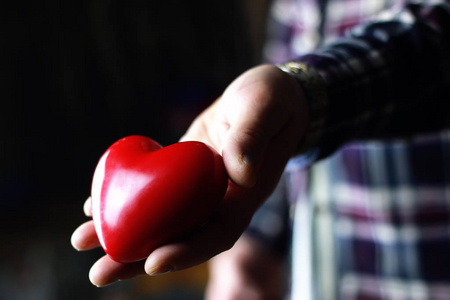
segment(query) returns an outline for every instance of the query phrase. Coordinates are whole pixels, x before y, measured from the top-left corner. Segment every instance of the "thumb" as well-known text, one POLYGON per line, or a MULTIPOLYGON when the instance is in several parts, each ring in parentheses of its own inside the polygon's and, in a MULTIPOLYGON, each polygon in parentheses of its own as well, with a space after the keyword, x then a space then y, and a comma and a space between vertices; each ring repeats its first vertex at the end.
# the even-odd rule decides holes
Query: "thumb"
POLYGON ((237 94, 233 91, 225 92, 221 100, 224 105, 224 112, 229 126, 225 136, 222 148, 222 154, 226 168, 231 180, 237 185, 246 188, 253 187, 256 183, 257 168, 260 163, 265 151, 271 140, 284 126, 286 121, 286 115, 283 110, 273 98, 269 96, 272 93, 267 93, 264 86, 258 85, 254 85, 255 89, 249 88, 244 92, 239 89, 237 94))
POLYGON ((231 180, 239 186, 246 188, 256 185, 258 167, 265 155, 268 146, 272 147, 272 141, 278 140, 278 145, 273 146, 284 148, 295 147, 290 140, 290 133, 298 131, 300 120, 301 111, 298 99, 301 93, 301 89, 296 81, 288 75, 273 66, 260 66, 246 72, 234 81, 225 91, 220 100, 220 109, 227 127, 222 146, 222 154, 227 171, 231 180))
POLYGON ((264 151, 269 141, 268 133, 255 127, 251 120, 244 120, 230 127, 229 132, 228 130, 222 153, 224 162, 231 180, 239 186, 248 188, 253 187, 256 183, 256 169, 260 161, 264 151))

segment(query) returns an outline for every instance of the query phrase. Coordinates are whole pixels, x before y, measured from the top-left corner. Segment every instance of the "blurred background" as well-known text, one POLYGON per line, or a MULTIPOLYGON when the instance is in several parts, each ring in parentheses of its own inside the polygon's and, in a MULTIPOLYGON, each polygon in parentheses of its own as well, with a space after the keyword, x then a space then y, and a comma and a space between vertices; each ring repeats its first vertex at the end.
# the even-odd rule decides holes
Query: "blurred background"
POLYGON ((133 134, 147 135, 165 145, 176 142, 195 116, 221 93, 228 83, 243 71, 259 62, 261 44, 264 37, 264 16, 269 2, 265 0, 228 1, 208 0, 189 1, 109 0, 24 1, 0 1, 0 104, 1 158, 0 177, 0 299, 47 299, 201 299, 207 274, 205 265, 187 271, 154 278, 143 277, 100 289, 89 284, 88 273, 91 265, 104 253, 100 250, 79 253, 70 246, 70 235, 78 225, 87 220, 82 211, 82 205, 89 194, 92 175, 98 159, 110 144, 122 137, 133 134))

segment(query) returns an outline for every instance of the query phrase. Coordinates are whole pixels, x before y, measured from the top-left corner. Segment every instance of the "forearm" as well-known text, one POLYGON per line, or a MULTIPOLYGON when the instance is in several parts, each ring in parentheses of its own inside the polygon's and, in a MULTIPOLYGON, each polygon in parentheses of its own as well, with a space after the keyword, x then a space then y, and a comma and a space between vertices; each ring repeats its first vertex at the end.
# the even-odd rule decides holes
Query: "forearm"
MULTIPOLYGON (((326 93, 326 106, 321 108, 322 126, 315 126, 314 131, 320 138, 315 146, 320 150, 318 156, 322 157, 329 154, 345 143, 354 140, 397 137, 442 129, 450 125, 449 103, 450 77, 450 1, 442 1, 440 5, 427 5, 423 4, 409 5, 400 13, 386 21, 373 22, 356 28, 345 38, 314 53, 300 57, 295 60, 316 70, 323 79, 323 83, 326 93)), ((309 101, 316 101, 313 96, 309 101)))

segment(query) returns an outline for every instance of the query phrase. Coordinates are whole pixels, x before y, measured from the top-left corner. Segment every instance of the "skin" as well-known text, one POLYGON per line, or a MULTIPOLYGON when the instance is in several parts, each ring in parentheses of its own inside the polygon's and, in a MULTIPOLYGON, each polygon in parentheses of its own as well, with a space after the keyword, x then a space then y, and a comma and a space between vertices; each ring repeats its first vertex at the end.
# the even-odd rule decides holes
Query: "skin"
MULTIPOLYGON (((289 75, 270 65, 262 65, 248 70, 231 83, 224 92, 222 96, 196 118, 180 141, 195 140, 209 144, 222 154, 227 172, 231 180, 226 194, 219 210, 209 223, 187 239, 163 246, 153 251, 146 260, 129 264, 116 263, 107 256, 100 258, 92 267, 89 274, 91 282, 98 286, 104 286, 119 280, 129 279, 142 274, 157 275, 171 271, 181 270, 204 262, 229 249, 234 245, 248 225, 254 212, 274 189, 288 160, 293 154, 307 127, 308 121, 308 106, 302 89, 297 81, 289 75)), ((212 260, 211 268, 219 268, 233 261, 237 270, 241 270, 245 278, 253 272, 243 272, 247 266, 242 267, 242 255, 257 249, 255 245, 244 239, 239 241, 234 249, 212 260)), ((92 220, 88 221, 75 230, 72 236, 72 245, 79 250, 88 250, 99 246, 92 220)), ((215 292, 227 287, 217 285, 218 280, 211 280, 208 289, 209 299, 219 299, 215 292)), ((90 198, 83 207, 86 215, 91 216, 90 198)), ((268 256, 261 255, 261 260, 272 259, 268 256)), ((265 299, 263 298, 244 298, 248 299, 265 299)), ((212 272, 218 276, 220 272, 212 272)))

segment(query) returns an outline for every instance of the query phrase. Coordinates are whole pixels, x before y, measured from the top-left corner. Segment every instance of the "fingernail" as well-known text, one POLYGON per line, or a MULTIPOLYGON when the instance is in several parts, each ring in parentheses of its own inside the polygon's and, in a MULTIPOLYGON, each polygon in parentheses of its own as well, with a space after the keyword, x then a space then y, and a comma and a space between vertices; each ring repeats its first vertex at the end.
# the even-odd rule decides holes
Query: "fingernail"
POLYGON ((102 278, 104 277, 102 274, 102 270, 97 267, 96 268, 96 264, 94 264, 89 273, 89 278, 92 284, 97 287, 104 287, 112 284, 119 280, 118 279, 110 277, 111 278, 102 278))
POLYGON ((78 243, 79 245, 79 241, 80 239, 78 233, 78 231, 74 231, 71 237, 71 244, 74 249, 78 251, 81 251, 81 248, 80 250, 78 243))
POLYGON ((253 160, 249 155, 245 154, 241 154, 238 158, 240 164, 242 164, 252 167, 254 166, 254 164, 253 160))
POLYGON ((174 268, 170 265, 164 265, 162 266, 157 266, 146 268, 146 273, 151 276, 156 276, 165 274, 171 272, 173 269, 174 268))
POLYGON ((238 159, 241 166, 243 166, 246 168, 247 176, 245 180, 245 184, 244 185, 248 187, 251 187, 256 184, 256 175, 255 171, 256 165, 254 161, 251 156, 245 154, 241 154, 238 159))

